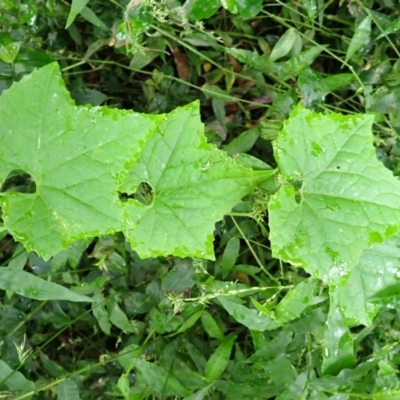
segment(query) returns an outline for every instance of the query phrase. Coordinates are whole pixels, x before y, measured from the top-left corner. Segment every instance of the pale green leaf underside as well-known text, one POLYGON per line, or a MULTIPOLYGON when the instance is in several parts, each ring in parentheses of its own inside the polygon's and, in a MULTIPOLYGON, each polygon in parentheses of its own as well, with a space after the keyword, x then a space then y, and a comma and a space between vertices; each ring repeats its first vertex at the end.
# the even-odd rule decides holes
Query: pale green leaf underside
POLYGON ((344 285, 338 288, 338 304, 349 325, 370 325, 373 319, 381 306, 390 301, 392 296, 398 296, 400 292, 400 236, 396 235, 382 243, 373 245, 372 247, 363 251, 358 263, 352 271, 349 277, 344 285))
POLYGON ((7 192, 2 194, 1 202, 5 227, 29 250, 34 250, 46 259, 76 240, 121 231, 126 235, 132 246, 142 257, 172 254, 178 256, 193 256, 213 258, 212 239, 214 224, 257 184, 271 176, 274 171, 255 171, 241 166, 233 159, 206 143, 196 103, 180 108, 167 115, 147 115, 104 107, 76 107, 64 86, 58 65, 53 63, 25 77, 0 96, 0 149, 0 183, 14 170, 23 170, 32 176, 36 184, 36 193, 7 192), (154 191, 154 202, 146 207, 134 200, 121 203, 117 193, 125 191, 132 193, 141 182, 150 182, 154 191))
POLYGON ((376 158, 371 135, 372 116, 344 116, 337 114, 324 115, 313 113, 299 106, 285 124, 279 137, 273 145, 282 180, 287 181, 272 198, 269 207, 272 250, 275 256, 293 264, 304 268, 314 276, 330 283, 343 282, 349 273, 357 263, 362 251, 373 244, 381 242, 399 231, 400 215, 400 183, 376 158))

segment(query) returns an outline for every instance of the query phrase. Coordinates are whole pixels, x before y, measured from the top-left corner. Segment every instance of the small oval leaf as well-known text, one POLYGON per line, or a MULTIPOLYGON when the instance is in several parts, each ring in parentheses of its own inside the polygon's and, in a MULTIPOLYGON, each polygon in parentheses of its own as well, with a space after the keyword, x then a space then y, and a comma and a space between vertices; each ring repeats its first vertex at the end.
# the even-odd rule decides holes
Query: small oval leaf
POLYGON ((271 62, 273 62, 287 55, 291 50, 296 40, 296 38, 297 34, 294 28, 290 28, 281 36, 273 48, 269 58, 271 62))
POLYGON ((205 376, 211 381, 215 381, 221 376, 225 369, 228 363, 233 345, 235 341, 237 336, 233 335, 228 337, 219 345, 215 351, 211 356, 208 361, 205 368, 205 376))
POLYGON ((8 268, 0 268, 0 288, 3 290, 10 290, 22 296, 33 299, 42 301, 53 300, 63 300, 77 302, 92 302, 92 299, 86 296, 74 292, 64 287, 49 281, 46 281, 27 272, 8 268))

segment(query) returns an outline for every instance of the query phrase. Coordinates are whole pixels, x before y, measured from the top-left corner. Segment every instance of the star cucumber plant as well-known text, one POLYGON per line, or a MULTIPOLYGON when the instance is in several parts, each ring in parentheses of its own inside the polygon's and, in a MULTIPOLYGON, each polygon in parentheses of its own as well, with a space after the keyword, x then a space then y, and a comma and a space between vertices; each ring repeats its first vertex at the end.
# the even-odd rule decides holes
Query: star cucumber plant
POLYGON ((207 143, 204 135, 197 104, 190 104, 165 115, 147 115, 104 107, 76 107, 64 86, 58 64, 53 63, 31 74, 3 94, 0 99, 1 126, 1 146, 3 153, 0 162, 0 175, 3 182, 13 170, 22 170, 30 175, 36 184, 36 193, 6 192, 2 194, 3 217, 7 230, 30 251, 34 249, 41 257, 48 258, 80 239, 122 231, 141 257, 167 255, 199 257, 213 259, 213 228, 215 223, 257 185, 274 174, 272 168, 256 171, 248 168, 207 143), (153 190, 150 206, 129 197, 145 183, 153 190))
MULTIPOLYGON (((312 112, 301 106, 296 108, 273 144, 278 169, 274 170, 266 164, 250 162, 258 168, 250 168, 241 160, 207 143, 196 102, 162 115, 148 115, 105 107, 75 106, 64 86, 58 64, 53 63, 28 75, 0 96, 1 141, 0 176, 2 183, 17 170, 30 174, 36 188, 31 194, 8 190, 0 194, 4 224, 8 231, 29 250, 49 259, 76 241, 121 231, 140 257, 176 256, 213 259, 213 226, 244 197, 270 180, 280 182, 269 202, 269 237, 274 257, 307 271, 313 277, 305 287, 315 291, 316 278, 331 286, 331 311, 329 318, 337 324, 369 324, 381 305, 393 295, 398 279, 397 234, 400 229, 400 182, 375 158, 371 130, 374 117, 367 115, 344 116, 337 114, 324 115, 312 112), (354 289, 359 294, 350 306, 346 301, 354 296, 354 289)), ((295 317, 290 308, 290 296, 297 296, 296 287, 278 308, 275 316, 269 316, 261 326, 273 329, 295 317)), ((237 304, 225 299, 221 304, 235 318, 247 326, 246 320, 238 317, 237 304)), ((32 292, 33 284, 18 291, 28 297, 43 299, 32 292)), ((17 290, 15 284, 2 284, 2 288, 17 290)), ((327 356, 324 365, 325 369, 333 368, 327 356)), ((87 301, 91 299, 77 296, 70 300, 87 301)), ((346 331, 344 327, 342 340, 347 340, 346 331)), ((254 305, 263 311, 262 305, 254 305)))

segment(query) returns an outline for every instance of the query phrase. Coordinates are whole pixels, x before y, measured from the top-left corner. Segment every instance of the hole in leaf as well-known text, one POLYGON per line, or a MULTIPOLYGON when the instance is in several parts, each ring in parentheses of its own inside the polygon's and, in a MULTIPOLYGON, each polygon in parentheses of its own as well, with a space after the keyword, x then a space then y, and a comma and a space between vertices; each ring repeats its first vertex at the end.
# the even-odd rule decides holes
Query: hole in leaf
POLYGON ((298 190, 295 194, 295 200, 297 204, 300 204, 302 199, 302 196, 300 192, 298 190))
POLYGON ((145 182, 141 182, 134 193, 130 194, 129 194, 125 192, 119 193, 119 199, 123 202, 129 201, 127 200, 129 199, 134 199, 146 206, 151 205, 153 201, 153 189, 151 185, 149 183, 145 182))
POLYGON ((1 186, 1 192, 9 192, 32 193, 36 193, 36 184, 34 178, 29 174, 22 170, 16 170, 11 171, 1 186))

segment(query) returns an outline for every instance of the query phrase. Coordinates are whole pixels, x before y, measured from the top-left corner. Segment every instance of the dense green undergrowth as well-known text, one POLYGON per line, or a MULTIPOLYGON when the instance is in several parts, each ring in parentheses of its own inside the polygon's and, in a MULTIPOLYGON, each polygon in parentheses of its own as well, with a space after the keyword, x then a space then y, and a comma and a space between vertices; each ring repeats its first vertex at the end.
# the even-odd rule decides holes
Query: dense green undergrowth
POLYGON ((0 2, 0 169, 2 213, 0 287, 0 394, 9 399, 334 399, 395 399, 400 397, 399 364, 400 197, 399 170, 399 115, 398 11, 395 2, 264 1, 260 0, 115 1, 85 1, 0 2))

